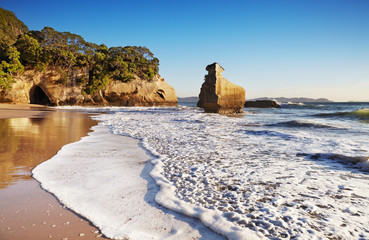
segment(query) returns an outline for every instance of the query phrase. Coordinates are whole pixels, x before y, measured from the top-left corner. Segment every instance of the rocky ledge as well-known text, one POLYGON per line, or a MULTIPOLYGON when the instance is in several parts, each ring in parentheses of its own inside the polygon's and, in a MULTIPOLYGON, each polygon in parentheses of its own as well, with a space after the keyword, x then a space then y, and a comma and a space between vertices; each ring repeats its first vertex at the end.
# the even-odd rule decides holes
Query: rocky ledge
POLYGON ((15 103, 29 103, 49 105, 87 105, 110 106, 177 106, 177 99, 174 88, 169 85, 158 73, 151 81, 146 81, 137 77, 127 83, 119 81, 111 80, 104 90, 100 90, 92 94, 86 94, 82 86, 78 83, 78 79, 84 76, 88 76, 88 71, 79 70, 74 72, 68 76, 68 84, 63 84, 61 75, 56 72, 50 70, 39 72, 32 70, 28 70, 16 77, 11 89, 6 91, 0 92, 0 102, 15 103))
POLYGON ((208 73, 205 77, 205 81, 202 86, 198 101, 197 106, 203 108, 205 112, 216 113, 228 114, 233 113, 241 113, 245 102, 245 90, 241 87, 232 83, 222 76, 221 74, 224 70, 218 63, 214 63, 207 66, 206 69, 208 73))
POLYGON ((246 101, 245 106, 247 108, 278 108, 280 107, 279 103, 273 100, 258 100, 254 101, 246 101))

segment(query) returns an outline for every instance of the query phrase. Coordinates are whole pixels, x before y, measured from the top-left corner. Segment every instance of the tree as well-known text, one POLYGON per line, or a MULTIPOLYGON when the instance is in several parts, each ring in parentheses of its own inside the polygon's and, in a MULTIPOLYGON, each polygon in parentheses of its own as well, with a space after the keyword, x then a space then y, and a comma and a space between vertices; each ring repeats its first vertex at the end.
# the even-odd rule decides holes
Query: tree
POLYGON ((109 67, 112 72, 112 77, 117 80, 125 81, 129 81, 134 78, 134 74, 145 80, 152 80, 154 76, 158 73, 158 67, 159 63, 158 59, 154 57, 152 53, 145 47, 126 46, 128 47, 113 47, 109 49, 109 67))
POLYGON ((11 46, 4 41, 0 41, 0 62, 3 61, 7 61, 9 60, 7 54, 8 48, 11 46))
POLYGON ((14 45, 18 50, 20 53, 20 59, 23 64, 23 65, 27 65, 36 66, 40 61, 41 63, 42 49, 37 40, 27 34, 25 34, 20 36, 14 45))
POLYGON ((20 54, 15 47, 11 46, 6 50, 5 56, 3 57, 7 58, 7 61, 3 59, 0 65, 0 88, 1 90, 5 90, 11 88, 11 85, 14 81, 13 76, 18 73, 22 72, 24 68, 22 64, 21 64, 19 60, 20 54))
POLYGON ((94 43, 87 42, 79 35, 68 32, 59 32, 50 27, 46 27, 40 31, 30 31, 19 22, 17 23, 18 29, 23 29, 18 37, 9 29, 16 25, 8 25, 9 22, 16 23, 8 19, 16 18, 13 13, 4 11, 0 7, 0 30, 5 30, 0 32, 0 89, 9 88, 13 80, 13 76, 23 70, 24 66, 44 70, 48 68, 59 73, 61 77, 60 83, 69 84, 69 76, 73 75, 75 69, 82 70, 90 73, 76 82, 84 87, 86 93, 92 94, 105 88, 111 79, 127 82, 137 77, 147 81, 151 81, 159 71, 159 61, 148 48, 144 47, 131 46, 121 47, 114 47, 108 48, 105 44, 98 45, 94 43), (8 38, 3 38, 3 33, 13 35, 8 38), (11 41, 8 39, 17 39, 11 41))
POLYGON ((1 39, 5 42, 10 45, 14 43, 16 40, 18 35, 21 34, 28 32, 28 27, 21 21, 17 18, 13 12, 4 9, 0 7, 0 39, 1 39))
POLYGON ((92 94, 100 90, 105 89, 110 80, 110 76, 106 66, 106 61, 107 55, 101 52, 97 52, 94 56, 91 65, 92 66, 90 71, 89 72, 89 81, 86 90, 87 93, 92 94))
MULTIPOLYGON (((6 70, 9 74, 14 75, 23 71, 24 67, 21 63, 19 59, 20 59, 20 54, 14 46, 10 46, 7 51, 6 54, 9 60, 9 62, 6 70)), ((3 62, 5 62, 4 60, 3 62)))

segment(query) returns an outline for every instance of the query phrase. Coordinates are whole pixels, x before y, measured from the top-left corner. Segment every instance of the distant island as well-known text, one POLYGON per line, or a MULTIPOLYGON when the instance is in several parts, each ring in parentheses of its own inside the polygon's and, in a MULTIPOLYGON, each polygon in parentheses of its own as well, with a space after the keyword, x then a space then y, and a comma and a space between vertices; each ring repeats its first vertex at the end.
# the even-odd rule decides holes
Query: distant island
POLYGON ((187 103, 189 103, 198 102, 199 98, 199 97, 194 96, 192 97, 178 97, 178 102, 187 103))
POLYGON ((296 97, 292 98, 280 97, 273 98, 265 97, 260 97, 262 98, 249 99, 252 100, 274 100, 280 103, 286 103, 290 102, 295 103, 317 103, 317 102, 321 103, 334 102, 330 100, 325 98, 318 98, 316 99, 312 98, 296 97))
MULTIPOLYGON (((318 99, 310 98, 299 97, 289 98, 282 97, 272 98, 266 97, 262 97, 260 98, 251 99, 247 99, 248 101, 267 100, 274 100, 280 103, 286 103, 290 102, 297 103, 314 103, 319 102, 321 103, 334 102, 330 100, 325 98, 316 98, 318 99)), ((200 99, 198 97, 194 96, 190 97, 178 97, 178 102, 187 103, 192 102, 196 102, 200 99)))

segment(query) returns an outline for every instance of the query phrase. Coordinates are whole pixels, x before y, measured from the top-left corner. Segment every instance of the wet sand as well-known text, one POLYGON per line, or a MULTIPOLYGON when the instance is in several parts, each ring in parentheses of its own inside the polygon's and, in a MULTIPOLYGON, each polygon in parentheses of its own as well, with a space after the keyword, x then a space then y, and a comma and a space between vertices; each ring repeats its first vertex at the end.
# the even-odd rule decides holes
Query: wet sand
POLYGON ((51 111, 55 111, 52 109, 42 105, 28 104, 2 104, 4 103, 0 104, 0 119, 11 118, 26 118, 41 117, 51 111))
POLYGON ((31 170, 40 163, 53 157, 63 145, 77 141, 88 133, 91 126, 96 125, 96 121, 91 120, 87 114, 72 112, 59 111, 38 105, 0 104, 0 239, 5 240, 30 239, 28 240, 57 239, 106 239, 99 233, 98 229, 92 226, 88 221, 63 207, 53 195, 41 189, 38 182, 31 177, 31 170))

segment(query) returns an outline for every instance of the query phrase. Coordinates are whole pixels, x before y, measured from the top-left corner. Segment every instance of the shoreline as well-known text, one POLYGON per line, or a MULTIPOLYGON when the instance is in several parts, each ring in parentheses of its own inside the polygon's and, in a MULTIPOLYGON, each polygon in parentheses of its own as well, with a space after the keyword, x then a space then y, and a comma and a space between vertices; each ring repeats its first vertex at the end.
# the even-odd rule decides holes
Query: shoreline
POLYGON ((34 118, 41 117, 52 111, 56 111, 56 110, 49 107, 43 105, 31 104, 16 104, 0 103, 0 119, 19 118, 34 118))
POLYGON ((90 131, 90 127, 96 125, 97 121, 92 120, 89 114, 74 112, 59 111, 42 105, 14 104, 0 104, 0 132, 2 136, 0 148, 0 239, 8 240, 25 239, 33 240, 44 239, 108 239, 101 235, 100 231, 87 220, 61 204, 55 196, 45 191, 31 175, 31 170, 40 163, 48 160, 58 152, 64 145, 78 141, 90 131))
POLYGON ((67 206, 88 219, 101 229, 103 234, 113 239, 215 239, 219 240, 226 239, 208 228, 197 219, 170 210, 156 203, 155 198, 160 189, 150 175, 153 168, 151 161, 154 157, 143 147, 139 140, 129 137, 110 133, 109 127, 98 125, 93 127, 88 136, 83 138, 78 142, 65 145, 52 159, 37 166, 32 172, 44 189, 51 192, 67 206), (103 184, 98 179, 104 179, 103 184))
MULTIPOLYGON (((150 161, 153 157, 142 145, 137 139, 114 134, 100 125, 89 117, 92 114, 87 114, 76 111, 62 111, 41 106, 25 106, 17 105, 13 113, 10 104, 0 105, 0 122, 13 121, 21 123, 23 130, 34 128, 23 122, 36 122, 55 119, 58 114, 66 115, 74 121, 80 117, 89 118, 90 126, 79 138, 72 141, 67 141, 59 145, 57 151, 24 172, 24 179, 11 181, 2 180, 1 184, 6 186, 0 187, 0 239, 28 239, 32 240, 41 239, 108 239, 105 235, 109 235, 113 239, 120 239, 126 235, 133 239, 224 239, 224 238, 203 225, 199 220, 166 209, 155 202, 155 196, 159 192, 159 188, 150 176, 153 166, 150 161), (125 166, 123 184, 118 184, 122 195, 120 208, 122 213, 114 220, 122 225, 116 226, 116 232, 123 228, 124 235, 105 234, 106 229, 114 225, 114 221, 103 226, 90 216, 81 212, 67 204, 54 192, 44 187, 48 182, 37 180, 30 172, 58 157, 67 147, 79 145, 83 147, 77 152, 89 152, 83 142, 102 134, 108 139, 115 139, 123 154, 116 164, 125 166), (100 127, 107 130, 101 131, 100 127), (5 115, 3 109, 7 111, 5 115)), ((95 199, 103 198, 105 202, 100 202, 100 206, 111 205, 113 200, 104 194, 104 188, 111 185, 105 182, 110 177, 109 173, 106 177, 97 177, 104 180, 104 184, 100 184, 101 189, 95 189, 90 193, 96 195, 95 199)), ((74 164, 64 162, 68 157, 63 158, 62 165, 71 167, 81 173, 88 163, 76 168, 74 164)), ((96 138, 97 144, 94 149, 105 143, 104 137, 96 138)), ((110 208, 103 210, 101 217, 103 223, 107 221, 105 212, 110 208)), ((102 169, 110 165, 104 163, 96 172, 99 176, 102 169)), ((85 126, 86 119, 76 125, 85 126)), ((89 171, 87 176, 80 182, 84 182, 90 175, 89 171)), ((115 151, 107 151, 108 156, 115 151)), ((60 169, 56 172, 66 172, 60 169)), ((95 209, 93 205, 88 209, 95 209)), ((72 132, 71 128, 67 132, 72 132)), ((15 175, 20 173, 15 171, 15 175)))
MULTIPOLYGON (((345 238, 352 236, 365 237, 367 232, 365 222, 368 195, 365 190, 369 184, 368 179, 361 177, 366 173, 361 170, 362 166, 349 163, 343 159, 333 159, 321 153, 327 152, 338 156, 341 151, 353 146, 365 154, 369 151, 366 139, 369 129, 367 124, 354 119, 347 120, 319 118, 314 115, 307 119, 299 117, 300 111, 298 106, 290 117, 285 114, 291 110, 277 112, 278 122, 277 126, 273 117, 266 119, 274 125, 264 124, 266 131, 257 131, 254 124, 269 111, 262 112, 258 115, 250 115, 248 119, 221 117, 214 115, 198 114, 197 109, 186 108, 181 111, 177 109, 111 109, 109 114, 102 114, 93 118, 101 121, 86 137, 77 142, 65 145, 51 160, 40 165, 52 164, 53 168, 41 170, 45 178, 39 180, 67 206, 85 216, 111 238, 122 238, 126 234, 134 239, 188 239, 192 235, 186 234, 202 223, 189 224, 192 228, 182 237, 174 234, 183 234, 182 227, 166 227, 160 230, 157 226, 162 226, 156 217, 149 219, 146 208, 142 207, 142 201, 157 210, 162 210, 161 216, 169 212, 163 206, 193 217, 193 210, 201 210, 203 206, 225 213, 206 225, 223 234, 224 225, 218 219, 232 222, 266 237, 283 237, 287 236, 316 237, 341 236, 345 238), (161 180, 175 180, 174 190, 181 194, 185 202, 171 200, 172 193, 163 191, 161 180), (254 140, 269 143, 261 145, 260 154, 248 155, 254 148, 254 140), (313 209, 315 213, 328 218, 326 224, 322 225, 317 215, 306 215, 306 209, 313 209), (258 225, 260 218, 272 227, 271 230, 258 225), (67 199, 69 192, 80 197, 71 201, 67 199), (302 224, 300 216, 304 216, 312 225, 302 224), (326 129, 327 136, 323 139, 317 134, 326 129), (362 229, 354 234, 348 230, 353 228, 362 229), (217 156, 212 154, 213 150, 222 149, 217 156), (273 193, 273 201, 263 201, 273 193), (319 152, 311 158, 305 153, 319 152), (303 123, 296 126, 295 117, 303 123), (136 158, 139 149, 143 158, 136 158), (199 129, 205 129, 207 136, 203 135, 199 129), (288 222, 284 220, 283 216, 289 216, 288 222), (275 220, 281 219, 285 222, 281 224, 275 220), (321 227, 322 231, 315 231, 317 226, 321 227), (154 233, 146 228, 154 227, 154 233), (174 207, 165 204, 174 202, 174 207), (87 208, 78 210, 78 205, 87 208), (208 145, 209 140, 212 141, 211 149, 208 145), (326 142, 335 143, 336 148, 326 142), (262 209, 267 209, 270 213, 266 214, 262 209), (184 202, 194 203, 191 207, 184 202), (153 156, 162 157, 158 161, 153 156), (243 157, 250 158, 245 163, 243 157), (281 127, 277 132, 274 126, 281 127), (146 151, 146 155, 142 155, 142 150, 146 151), (264 156, 268 158, 267 162, 263 160, 264 156), (157 182, 151 185, 153 178, 157 182), (338 213, 330 209, 339 209, 338 213), (341 224, 348 224, 343 229, 341 224), (157 184, 161 187, 159 194, 157 184), (347 128, 336 128, 341 125, 347 128), (133 144, 130 138, 136 139, 133 144), (251 218, 250 212, 256 216, 251 218), (101 201, 96 206, 96 200, 101 201), (166 165, 160 165, 163 161, 166 165)), ((36 129, 18 119, 28 131, 36 129)), ((36 118, 27 123, 37 125, 40 119, 36 118)), ((350 151, 351 155, 355 156, 355 151, 350 151)), ((239 237, 251 235, 246 233, 239 237)), ((75 112, 84 111, 78 108, 75 112)), ((201 234, 202 239, 208 239, 201 234)))

